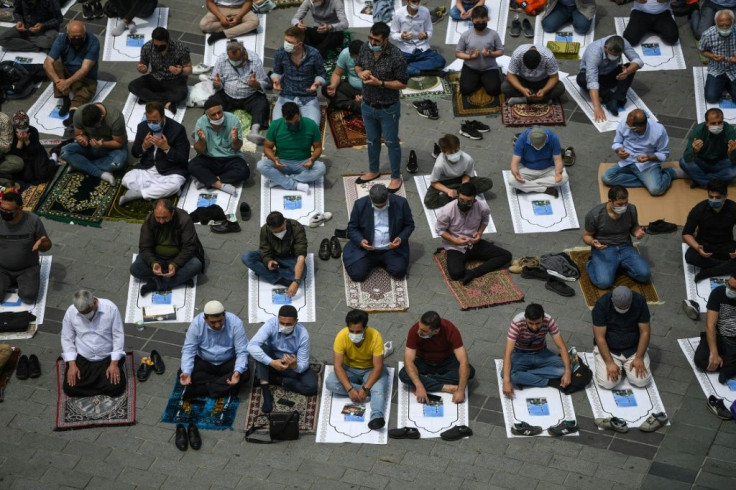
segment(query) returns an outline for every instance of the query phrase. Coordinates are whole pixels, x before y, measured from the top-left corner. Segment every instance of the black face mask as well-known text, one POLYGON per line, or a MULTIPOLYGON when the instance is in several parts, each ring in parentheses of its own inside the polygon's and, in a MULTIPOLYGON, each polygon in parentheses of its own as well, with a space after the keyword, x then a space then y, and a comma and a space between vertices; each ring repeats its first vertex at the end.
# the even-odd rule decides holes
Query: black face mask
POLYGON ((80 39, 75 39, 69 38, 69 42, 71 46, 75 49, 78 49, 84 45, 86 41, 86 35, 84 38, 80 39))
POLYGON ((458 200, 458 201, 457 205, 461 212, 466 212, 472 209, 474 203, 472 202, 469 203, 458 200))
POLYGON ((478 31, 482 31, 486 29, 487 27, 487 22, 476 22, 478 23, 473 23, 474 28, 478 31))
POLYGON ((163 52, 167 49, 167 45, 165 44, 161 45, 153 45, 155 49, 159 52, 163 52))
POLYGON ((11 211, 0 211, 0 217, 5 221, 11 221, 13 220, 15 216, 15 212, 11 211))

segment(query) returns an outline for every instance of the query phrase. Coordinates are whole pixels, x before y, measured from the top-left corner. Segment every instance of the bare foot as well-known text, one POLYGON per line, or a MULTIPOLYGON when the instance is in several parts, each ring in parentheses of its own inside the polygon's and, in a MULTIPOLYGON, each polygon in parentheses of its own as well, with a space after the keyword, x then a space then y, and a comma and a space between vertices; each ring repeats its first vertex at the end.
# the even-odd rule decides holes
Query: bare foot
POLYGON ((219 179, 212 184, 212 188, 219 189, 221 189, 223 184, 219 179))
POLYGON ((443 385, 441 391, 447 393, 454 393, 458 390, 458 386, 456 385, 443 385))

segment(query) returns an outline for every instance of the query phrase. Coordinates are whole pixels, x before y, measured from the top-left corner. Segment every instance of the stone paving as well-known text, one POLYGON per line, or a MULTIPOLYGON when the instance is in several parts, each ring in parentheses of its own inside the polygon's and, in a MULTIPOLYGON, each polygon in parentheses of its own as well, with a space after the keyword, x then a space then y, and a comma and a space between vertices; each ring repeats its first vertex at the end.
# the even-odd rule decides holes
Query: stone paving
MULTIPOLYGON (((417 226, 412 238, 412 264, 408 278, 411 306, 408 313, 371 315, 371 324, 398 347, 390 363, 399 361, 408 328, 425 310, 434 309, 459 327, 478 375, 469 387, 473 437, 457 442, 391 440, 387 446, 314 444, 314 436, 270 446, 250 445, 243 441, 244 404, 232 431, 203 431, 203 449, 182 453, 173 446, 174 427, 159 421, 173 384, 186 324, 164 325, 139 332, 127 324, 126 346, 138 359, 156 348, 167 361, 167 372, 137 386, 137 424, 131 427, 53 432, 57 390, 52 368, 59 351, 60 322, 76 288, 85 287, 125 308, 131 254, 137 251, 138 225, 105 221, 100 230, 45 220, 54 257, 45 324, 32 340, 11 342, 40 357, 44 374, 36 380, 10 381, 0 412, 0 488, 337 488, 667 488, 736 488, 736 423, 719 421, 706 410, 704 396, 678 346, 677 338, 696 336, 705 324, 691 322, 678 307, 685 294, 678 234, 645 237, 640 248, 652 265, 655 284, 664 304, 652 307, 652 369, 672 425, 652 435, 635 431, 614 435, 597 431, 585 393, 572 396, 581 428, 580 437, 554 441, 548 438, 506 439, 493 361, 502 356, 508 322, 525 304, 462 312, 436 270, 431 254, 440 242, 431 238, 413 181, 405 173, 407 193, 417 226)), ((518 129, 502 127, 499 116, 484 119, 493 129, 480 142, 461 138, 462 148, 475 156, 480 172, 497 181, 489 200, 498 233, 492 238, 519 256, 555 252, 582 244, 580 229, 548 234, 514 235, 501 178, 512 154, 511 140, 518 129)), ((633 88, 669 130, 673 159, 679 159, 688 130, 695 120, 691 66, 700 66, 686 19, 678 18, 688 70, 638 73, 633 88)), ((198 228, 211 264, 197 291, 197 307, 214 298, 223 301, 227 309, 246 319, 246 270, 239 260, 243 251, 256 248, 258 221, 253 218, 240 234, 214 235, 204 227, 198 228)), ((578 159, 569 172, 579 219, 599 200, 595 181, 599 162, 615 161, 610 147, 614 132, 599 134, 568 96, 564 97, 567 126, 555 128, 565 146, 575 146, 578 159)), ((317 322, 309 324, 314 357, 330 363, 333 337, 342 325, 346 308, 340 261, 317 262, 317 322)), ((348 221, 340 174, 365 171, 365 152, 352 149, 337 150, 328 134, 324 153, 327 166, 325 208, 335 214, 328 226, 308 231, 311 251, 316 253, 319 242, 348 221)), ((588 351, 592 341, 590 314, 580 294, 566 299, 545 290, 541 282, 513 277, 529 301, 539 302, 557 319, 567 343, 588 351)), ((430 172, 432 143, 443 133, 459 131, 460 120, 453 117, 449 100, 440 100, 440 121, 421 119, 407 101, 402 101, 401 136, 405 162, 410 148, 417 151, 421 172, 430 172)), ((169 29, 190 47, 195 64, 201 60, 204 40, 197 26, 205 7, 200 0, 169 0, 169 29)), ((100 77, 119 82, 105 103, 123 105, 128 81, 138 76, 131 63, 101 63, 100 77)), ((265 63, 268 68, 294 8, 269 13, 265 63)), ((630 6, 599 2, 596 38, 614 32, 613 16, 627 16, 630 6)), ((435 25, 434 45, 451 61, 455 47, 443 44, 447 20, 435 25)), ((242 194, 259 216, 258 186, 251 180, 242 194)), ((31 99, 5 104, 6 114, 31 106, 31 99)), ((183 123, 191 128, 201 111, 188 109, 183 123)), ((528 39, 506 37, 507 54, 528 39)), ((89 31, 103 34, 104 21, 89 21, 89 31)), ((561 70, 577 74, 577 62, 564 61, 561 70)), ((81 18, 81 6, 74 5, 66 18, 81 18)), ((245 323, 250 338, 260 325, 245 323)), ((367 29, 356 29, 357 36, 365 38, 367 29)), ((250 154, 251 169, 258 157, 250 154)))

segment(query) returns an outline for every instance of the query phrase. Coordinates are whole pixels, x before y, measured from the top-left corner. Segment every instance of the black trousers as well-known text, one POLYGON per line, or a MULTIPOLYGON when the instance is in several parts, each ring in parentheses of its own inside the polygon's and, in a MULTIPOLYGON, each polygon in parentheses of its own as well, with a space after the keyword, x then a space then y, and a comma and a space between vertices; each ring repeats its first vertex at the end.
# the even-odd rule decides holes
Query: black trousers
POLYGON ((249 167, 245 159, 239 157, 223 158, 210 157, 205 155, 198 155, 188 162, 188 172, 208 188, 212 188, 213 184, 219 179, 223 183, 231 184, 236 186, 247 180, 250 175, 249 167))
MULTIPOLYGON (((736 377, 736 352, 734 348, 728 349, 722 336, 717 334, 716 338, 718 351, 723 361, 721 368, 718 371, 722 376, 728 379, 736 377)), ((700 342, 694 354, 694 363, 700 370, 707 371, 709 360, 710 350, 706 338, 706 332, 700 333, 700 342)))
POLYGON ((629 22, 622 36, 633 45, 638 45, 646 34, 651 32, 659 35, 665 43, 671 45, 676 43, 679 38, 679 34, 678 27, 674 19, 670 10, 657 14, 651 14, 643 12, 639 10, 632 10, 630 16, 629 22))
POLYGON ((308 27, 305 32, 305 44, 309 45, 317 49, 323 58, 325 58, 327 51, 331 50, 335 51, 340 49, 342 47, 344 35, 342 31, 335 31, 322 33, 318 32, 316 27, 308 27))
POLYGON ((63 389, 67 396, 78 397, 82 397, 100 395, 105 395, 113 397, 122 395, 126 389, 125 357, 118 362, 120 376, 118 384, 113 384, 106 378, 106 371, 111 361, 110 357, 97 361, 91 361, 77 354, 76 364, 80 374, 80 379, 77 380, 74 387, 69 385, 66 376, 69 366, 68 362, 65 372, 63 389))
POLYGON ((130 82, 128 86, 128 90, 139 98, 141 102, 159 101, 165 104, 170 102, 176 105, 183 101, 187 98, 187 81, 186 77, 181 77, 171 80, 156 80, 152 74, 146 74, 130 82))
POLYGON ((251 114, 252 118, 251 124, 258 124, 262 130, 267 128, 270 114, 270 108, 267 97, 262 92, 257 92, 244 99, 239 99, 233 98, 226 94, 223 89, 212 96, 212 98, 217 100, 222 106, 224 111, 231 112, 238 109, 242 109, 251 114))
MULTIPOLYGON (((599 74, 598 80, 599 84, 599 95, 601 102, 606 103, 611 100, 618 101, 625 101, 627 92, 633 81, 635 74, 630 75, 623 80, 617 80, 616 77, 623 69, 619 66, 616 70, 603 75, 599 74)), ((586 75, 586 70, 581 70, 576 77, 577 84, 584 90, 588 91, 586 75)), ((622 65, 628 67, 629 63, 622 65)))
POLYGON ((477 70, 469 67, 464 63, 461 70, 459 85, 460 91, 462 95, 467 96, 471 95, 480 88, 483 87, 488 95, 498 95, 501 91, 501 79, 500 70, 495 68, 483 71, 477 70))
POLYGON ((355 97, 362 94, 362 90, 357 89, 351 86, 347 80, 342 80, 336 89, 335 96, 331 98, 326 91, 326 85, 322 90, 323 95, 331 99, 331 103, 335 108, 343 110, 349 110, 355 114, 361 114, 361 103, 356 101, 355 97))
POLYGON ((250 377, 250 373, 248 369, 241 374, 239 384, 231 386, 226 381, 233 375, 235 364, 235 358, 218 365, 213 364, 196 356, 194 366, 191 374, 192 384, 186 388, 185 396, 201 396, 218 397, 226 394, 231 390, 236 395, 241 385, 247 384, 250 377))
POLYGON ((158 0, 109 0, 109 5, 106 6, 106 15, 111 16, 108 14, 117 14, 116 17, 124 18, 131 21, 134 17, 145 18, 149 17, 154 11, 157 6, 158 0))
POLYGON ((503 248, 499 247, 488 241, 482 239, 477 243, 464 253, 456 250, 447 250, 447 265, 449 274, 452 280, 459 280, 464 278, 465 274, 465 265, 467 261, 480 260, 484 261, 481 265, 472 270, 475 277, 479 277, 489 272, 502 268, 511 262, 512 258, 512 254, 503 248))
MULTIPOLYGON (((543 88, 547 83, 550 77, 546 77, 541 80, 535 81, 531 81, 518 77, 519 81, 523 87, 525 87, 533 91, 537 91, 543 88)), ((564 85, 559 79, 556 84, 546 95, 543 99, 545 101, 557 99, 563 95, 565 91, 564 85)), ((506 79, 501 85, 501 89, 506 98, 517 97, 523 96, 521 92, 519 91, 506 79)))
POLYGON ((702 271, 698 274, 701 278, 712 277, 723 275, 729 275, 736 272, 736 259, 731 259, 729 253, 736 251, 736 242, 727 242, 727 243, 711 245, 712 244, 703 244, 705 251, 713 254, 709 257, 703 257, 694 249, 690 247, 685 254, 685 259, 686 263, 699 267, 702 271))

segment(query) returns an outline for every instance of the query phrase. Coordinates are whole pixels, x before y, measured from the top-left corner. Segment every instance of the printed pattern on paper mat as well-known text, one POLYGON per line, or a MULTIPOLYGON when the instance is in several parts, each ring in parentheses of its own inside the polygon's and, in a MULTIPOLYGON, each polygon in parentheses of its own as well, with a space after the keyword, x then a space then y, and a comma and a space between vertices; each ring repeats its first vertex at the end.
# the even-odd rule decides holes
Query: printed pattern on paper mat
POLYGON ((583 111, 599 132, 615 131, 618 124, 621 119, 625 119, 630 111, 636 108, 642 109, 648 116, 652 120, 657 120, 656 116, 651 111, 631 88, 627 91, 627 100, 624 108, 619 108, 619 116, 614 116, 603 106, 606 117, 606 121, 600 122, 595 121, 593 105, 588 93, 580 88, 576 81, 576 74, 572 75, 560 76, 568 93, 583 111))
POLYGON ((470 95, 466 96, 461 93, 459 87, 460 74, 456 72, 448 74, 446 78, 450 84, 452 89, 452 100, 453 112, 455 117, 462 117, 481 116, 495 114, 501 112, 503 101, 503 95, 492 96, 487 94, 484 88, 480 88, 470 95))
POLYGON ((533 193, 521 194, 509 185, 508 180, 513 177, 509 170, 503 170, 503 178, 515 233, 536 233, 553 232, 570 229, 579 229, 579 224, 569 183, 558 187, 560 197, 556 198, 544 193, 533 193))
POLYGON ((168 401, 160 422, 174 424, 182 424, 186 426, 191 423, 195 424, 199 429, 216 430, 232 430, 240 400, 238 396, 227 395, 216 398, 201 396, 184 400, 185 387, 181 385, 178 375, 175 379, 175 385, 168 401))
MULTIPOLYGON (((418 429, 422 438, 439 438, 441 433, 457 425, 469 425, 468 387, 465 388, 465 402, 458 404, 452 402, 452 394, 440 392, 432 392, 443 399, 439 403, 425 404, 417 402, 416 397, 409 385, 399 381, 398 386, 397 428, 413 427, 418 429)), ((404 366, 404 362, 399 360, 398 366, 399 372, 404 366)))
MULTIPOLYGON (((538 436, 550 436, 546 429, 567 420, 576 420, 576 417, 571 396, 564 394, 556 388, 548 387, 525 387, 521 390, 514 386, 514 398, 507 398, 503 393, 503 359, 495 359, 499 395, 503 411, 506 433, 508 438, 526 438, 530 436, 518 436, 511 433, 511 429, 515 423, 526 422, 532 426, 540 426, 545 430, 538 436)), ((565 436, 579 436, 577 432, 565 436)))
POLYGON ((109 208, 115 195, 120 178, 116 177, 116 185, 112 186, 105 181, 87 174, 73 170, 68 164, 59 179, 55 182, 39 207, 37 214, 53 220, 82 225, 99 227, 103 217, 109 208))
POLYGON ((699 369, 694 363, 694 354, 701 340, 699 337, 678 339, 678 342, 691 368, 703 391, 706 398, 712 395, 723 400, 726 407, 730 407, 736 400, 736 380, 730 379, 727 384, 723 384, 718 381, 719 372, 706 372, 699 369))
POLYGON ((123 366, 126 377, 126 390, 123 395, 116 397, 111 397, 104 395, 99 395, 88 397, 68 397, 63 391, 66 363, 61 359, 56 360, 57 387, 58 391, 57 410, 55 425, 55 430, 59 431, 104 426, 134 425, 136 421, 136 376, 134 366, 134 358, 132 353, 127 353, 123 366))
MULTIPOLYGON (((638 71, 686 70, 686 65, 680 41, 673 45, 668 45, 657 35, 653 33, 649 33, 644 36, 639 44, 633 47, 640 59, 644 62, 644 66, 640 67, 638 71)), ((629 22, 629 17, 615 17, 614 20, 617 35, 622 36, 629 22)))
POLYGON ((409 78, 406 89, 401 90, 400 98, 405 99, 412 100, 415 99, 437 99, 451 94, 452 90, 450 83, 441 77, 435 76, 417 76, 409 78))
POLYGON ((697 122, 701 123, 705 121, 705 113, 708 109, 715 108, 720 108, 723 113, 724 120, 732 124, 736 124, 736 102, 731 100, 730 97, 721 99, 718 104, 711 104, 706 102, 704 92, 707 75, 707 67, 699 66, 692 68, 693 72, 696 111, 697 117, 697 122))
MULTIPOLYGON (((13 61, 24 65, 31 64, 42 64, 47 56, 46 52, 29 52, 6 50, 0 47, 0 62, 7 61, 13 61)), ((15 29, 14 23, 11 28, 15 29)), ((0 23, 1 25, 5 23, 0 23)))
MULTIPOLYGON (((444 281, 463 310, 490 307, 505 304, 524 301, 524 295, 513 281, 507 269, 494 271, 474 279, 469 285, 464 286, 461 281, 451 280, 447 269, 446 254, 445 249, 434 254, 434 261, 440 269, 444 281)), ((466 264, 466 270, 474 268, 481 264, 481 261, 473 261, 466 264)))
POLYGON ((507 103, 502 104, 502 124, 507 127, 544 126, 554 126, 565 125, 564 109, 559 102, 550 101, 550 104, 522 104, 510 105, 507 103))
MULTIPOLYGON (((36 318, 36 324, 41 325, 43 324, 49 284, 52 261, 52 255, 42 255, 39 260, 40 264, 40 283, 38 296, 36 302, 31 305, 23 304, 17 293, 17 288, 9 289, 10 293, 0 305, 0 312, 7 312, 30 311, 36 318)), ((0 336, 0 340, 4 338, 7 340, 9 338, 0 336)), ((15 334, 24 332, 11 332, 15 334)))
MULTIPOLYGON (((370 419, 370 403, 364 403, 365 411, 362 416, 347 416, 342 413, 344 406, 352 403, 349 397, 333 395, 322 382, 321 402, 317 427, 316 443, 352 443, 375 444, 387 444, 390 420, 393 379, 395 372, 394 367, 386 367, 388 374, 384 413, 385 425, 381 430, 372 430, 367 427, 370 419), (352 418, 360 420, 346 420, 346 418, 352 418)), ((333 365, 325 365, 324 380, 326 380, 334 369, 333 365)))
MULTIPOLYGON (((485 5, 488 9, 489 13, 489 19, 488 28, 495 30, 499 35, 501 41, 505 43, 506 25, 507 27, 509 12, 509 0, 501 0, 498 2, 489 2, 485 5)), ((473 28, 469 18, 465 21, 456 21, 449 17, 450 10, 455 4, 455 0, 451 0, 446 5, 448 23, 445 40, 445 44, 457 45, 461 35, 467 30, 473 28)))
POLYGON ((682 242, 682 256, 685 279, 686 295, 687 299, 697 302, 702 313, 706 313, 707 301, 712 290, 721 285, 725 285, 728 280, 729 276, 718 276, 709 278, 696 283, 695 276, 701 269, 696 266, 688 264, 685 260, 685 254, 689 246, 682 242))
POLYGON ((299 288, 296 295, 290 298, 286 295, 287 288, 277 284, 271 284, 257 276, 253 271, 248 270, 248 298, 249 302, 248 315, 248 323, 262 323, 277 316, 280 307, 288 303, 297 309, 300 323, 316 322, 316 291, 314 279, 314 253, 308 253, 306 259, 306 275, 305 280, 299 288))
MULTIPOLYGON (((155 305, 172 305, 176 312, 176 319, 163 321, 147 322, 145 323, 188 323, 192 321, 194 314, 196 295, 197 276, 193 277, 194 287, 182 285, 169 291, 163 292, 153 292, 144 297, 140 296, 141 281, 135 278, 131 274, 129 283, 128 296, 125 315, 125 323, 136 323, 143 320, 143 308, 155 305)), ((138 254, 134 252, 131 262, 134 262, 138 254)))
MULTIPOLYGON (((439 238, 435 228, 438 213, 441 208, 431 209, 427 209, 423 202, 431 182, 430 175, 414 175, 414 180, 425 215, 427 219, 430 231, 433 238, 439 238)), ((489 222, 484 231, 483 234, 487 234, 496 233, 497 231, 492 215, 489 218, 489 222)), ((475 197, 479 201, 486 201, 484 195, 480 194, 475 197)))
POLYGON ((120 62, 137 62, 140 60, 141 48, 148 41, 152 39, 152 31, 158 27, 166 27, 169 13, 169 9, 165 7, 160 7, 155 9, 154 13, 146 19, 142 19, 138 17, 134 18, 137 29, 135 34, 130 34, 127 28, 122 35, 116 37, 112 36, 112 31, 117 24, 122 19, 116 18, 108 18, 104 43, 103 61, 120 62))
MULTIPOLYGON (((279 385, 269 384, 274 402, 272 413, 291 413, 297 410, 300 414, 299 423, 299 433, 304 434, 312 434, 316 433, 318 408, 320 404, 320 392, 312 396, 306 396, 286 389, 279 385), (294 406, 278 403, 282 400, 287 400, 293 402, 294 406)), ((262 402, 262 392, 259 381, 254 377, 249 397, 245 423, 245 430, 251 427, 258 417, 262 414, 261 410, 262 402)), ((325 366, 322 362, 310 362, 310 368, 314 371, 317 378, 317 386, 321 387, 323 382, 323 375, 325 366)), ((267 420, 264 416, 257 420, 258 425, 266 424, 266 427, 257 430, 256 434, 268 434, 267 420)))
MULTIPOLYGON (((39 133, 63 136, 66 128, 62 123, 68 116, 59 116, 58 113, 61 103, 53 95, 53 87, 50 83, 28 110, 28 115, 30 119, 30 124, 38 129, 39 133)), ((117 82, 98 80, 96 89, 96 93, 91 102, 103 102, 107 96, 115 86, 117 82)))
POLYGON ((234 196, 217 189, 210 189, 204 188, 197 190, 194 178, 190 178, 189 182, 185 185, 178 202, 177 207, 190 213, 196 210, 200 205, 204 207, 215 204, 221 207, 226 215, 236 213, 242 192, 242 186, 236 188, 236 195, 234 196))
MULTIPOLYGON (((244 45, 246 49, 255 52, 261 60, 265 62, 264 58, 265 36, 267 17, 265 14, 258 14, 259 23, 256 30, 233 39, 237 39, 244 45)), ((221 39, 211 45, 205 42, 203 63, 214 68, 215 63, 220 55, 226 54, 226 46, 232 39, 221 39)), ((212 34, 205 34, 205 40, 206 42, 212 34)))
MULTIPOLYGON (((345 13, 349 23, 349 27, 353 28, 362 27, 370 28, 374 24, 372 12, 373 0, 345 0, 344 5, 345 13)), ((402 6, 401 0, 394 0, 394 12, 402 6)))
POLYGON ((665 410, 653 377, 647 387, 641 388, 632 386, 623 374, 623 379, 611 390, 602 389, 596 384, 594 356, 592 352, 578 353, 584 355, 585 361, 593 372, 593 378, 586 388, 586 393, 593 412, 593 418, 604 418, 617 417, 623 419, 628 424, 629 428, 638 428, 652 413, 665 412, 665 410))
MULTIPOLYGON (((655 288, 651 280, 643 284, 636 282, 619 270, 611 289, 605 290, 595 287, 591 282, 585 266, 590 256, 590 247, 579 247, 565 250, 580 270, 579 285, 587 306, 592 309, 598 299, 599 298, 616 287, 623 285, 640 294, 642 294, 650 305, 662 304, 655 288)), ((638 250, 638 246, 634 244, 634 247, 638 250)))
POLYGON ((536 16, 534 31, 534 45, 547 47, 547 43, 551 41, 556 42, 578 42, 580 45, 579 54, 576 59, 581 58, 587 46, 594 41, 595 29, 595 16, 588 32, 584 35, 580 35, 574 30, 571 22, 566 24, 553 33, 548 33, 544 31, 541 24, 542 15, 536 16))
MULTIPOLYGON (((138 104, 138 97, 130 93, 121 112, 125 120, 127 134, 129 143, 133 143, 135 139, 138 124, 146 120, 145 109, 145 104, 138 104)), ((176 122, 181 123, 187 108, 185 101, 181 101, 177 107, 177 111, 173 118, 176 122)), ((170 111, 166 115, 170 117, 170 111)))
POLYGON ((273 211, 279 211, 287 218, 296 220, 304 226, 308 226, 310 217, 317 212, 324 212, 324 177, 314 182, 309 183, 310 190, 308 194, 295 190, 288 190, 282 187, 269 187, 269 179, 261 175, 261 209, 260 224, 265 225, 267 215, 273 211))

